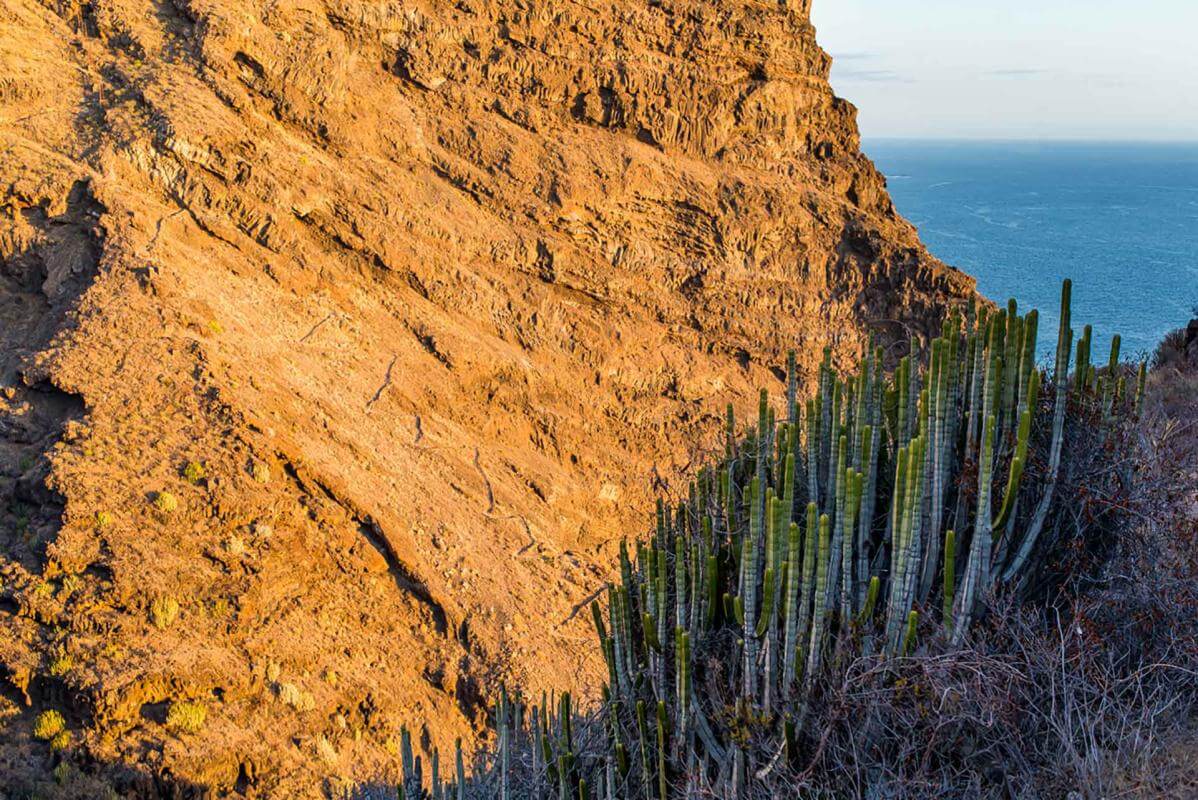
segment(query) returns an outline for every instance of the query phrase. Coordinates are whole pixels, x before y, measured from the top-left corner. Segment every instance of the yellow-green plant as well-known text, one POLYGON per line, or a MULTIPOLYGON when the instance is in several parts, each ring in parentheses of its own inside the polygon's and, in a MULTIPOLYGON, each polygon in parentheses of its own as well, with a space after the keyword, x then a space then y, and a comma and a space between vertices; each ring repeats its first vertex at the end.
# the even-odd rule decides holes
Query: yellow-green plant
POLYGON ((150 606, 150 619, 152 624, 159 629, 165 629, 171 626, 177 618, 179 611, 179 603, 171 596, 160 596, 153 599, 150 606))
POLYGON ((204 704, 194 701, 174 701, 169 707, 166 719, 167 727, 176 732, 195 734, 203 728, 207 718, 207 709, 204 704))
POLYGON ((154 498, 153 503, 156 509, 165 514, 170 514, 174 512, 178 509, 179 503, 178 498, 170 492, 165 490, 157 493, 154 498))
POLYGON ((74 667, 74 662, 73 657, 69 654, 64 652, 57 655, 50 661, 48 673, 53 677, 62 677, 69 673, 74 667))
POLYGON ((58 592, 58 598, 65 603, 68 599, 77 591, 82 587, 82 580, 76 575, 68 574, 61 579, 58 592))
POLYGON ((50 741, 66 730, 66 722, 61 713, 53 709, 47 709, 39 714, 35 720, 33 730, 34 738, 45 741, 50 741))
POLYGON ((197 461, 188 461, 183 470, 183 476, 190 484, 197 484, 206 478, 207 474, 203 465, 197 461))

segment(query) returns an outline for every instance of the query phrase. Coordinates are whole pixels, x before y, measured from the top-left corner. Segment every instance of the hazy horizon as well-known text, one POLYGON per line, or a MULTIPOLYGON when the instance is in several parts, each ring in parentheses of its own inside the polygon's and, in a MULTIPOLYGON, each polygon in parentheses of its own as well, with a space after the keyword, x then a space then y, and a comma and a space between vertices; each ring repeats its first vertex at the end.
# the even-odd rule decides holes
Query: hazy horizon
POLYGON ((1198 3, 1182 0, 1141 0, 1133 10, 1117 0, 1040 0, 1014 7, 985 0, 815 0, 812 13, 820 44, 833 56, 832 83, 837 93, 857 105, 863 138, 970 140, 1198 143, 1198 106, 1185 100, 1198 95, 1198 50, 1189 40, 1198 23, 1198 3))
POLYGON ((1198 137, 1182 139, 1122 138, 1083 138, 1064 136, 1060 137, 976 136, 926 135, 881 135, 861 134, 862 143, 879 142, 920 142, 954 144, 997 144, 1054 146, 1059 145, 1110 146, 1171 147, 1191 149, 1198 147, 1198 137))

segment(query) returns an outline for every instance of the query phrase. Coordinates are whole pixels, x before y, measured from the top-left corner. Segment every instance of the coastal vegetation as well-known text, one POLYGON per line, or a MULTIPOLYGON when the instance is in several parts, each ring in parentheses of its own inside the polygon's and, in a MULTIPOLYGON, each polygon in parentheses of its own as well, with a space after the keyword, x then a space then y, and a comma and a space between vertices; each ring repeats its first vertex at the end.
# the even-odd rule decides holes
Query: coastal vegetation
POLYGON ((1183 696, 1186 620, 1160 620, 1166 602, 1193 602, 1192 593, 1167 597, 1141 585, 1094 604, 1094 590, 1115 558, 1154 569, 1164 588, 1172 550, 1148 535, 1129 548, 1143 475, 1135 474, 1148 374, 1146 364, 1121 362, 1119 336, 1099 360, 1090 324, 1075 338, 1065 280, 1053 363, 1038 365, 1039 312, 977 305, 947 314, 939 336, 922 348, 916 339, 887 375, 887 353, 866 347, 855 374, 839 376, 827 354, 807 398, 798 383, 792 353, 785 395, 776 406, 762 390, 757 419, 743 434, 729 407, 724 453, 697 473, 685 498, 660 501, 650 535, 620 549, 619 577, 590 608, 607 672, 596 703, 578 705, 569 695, 529 697, 514 687, 498 691, 490 747, 468 759, 458 745, 451 770, 432 752, 431 781, 404 731, 402 798, 620 798, 763 797, 804 789, 818 796, 903 796, 915 793, 961 796, 1064 795, 1071 787, 1106 788, 1120 770, 1094 759, 1106 752, 1117 766, 1151 729, 1155 713, 1183 696))

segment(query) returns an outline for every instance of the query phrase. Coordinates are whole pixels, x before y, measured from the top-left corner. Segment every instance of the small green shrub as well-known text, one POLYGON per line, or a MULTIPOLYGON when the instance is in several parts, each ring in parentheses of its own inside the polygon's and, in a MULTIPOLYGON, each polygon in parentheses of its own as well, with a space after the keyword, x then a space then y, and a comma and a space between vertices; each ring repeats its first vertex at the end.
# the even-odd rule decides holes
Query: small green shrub
POLYGON ((71 597, 82 585, 81 579, 75 575, 67 575, 62 580, 60 584, 58 595, 61 600, 65 601, 71 597))
POLYGON ((173 494, 168 491, 162 491, 157 493, 153 501, 155 508, 164 513, 169 514, 177 510, 179 503, 178 499, 173 494))
POLYGON ((50 741, 66 730, 66 722, 60 712, 52 709, 45 710, 36 718, 33 729, 34 738, 45 741, 50 741))
POLYGON ((52 772, 55 781, 58 785, 66 787, 73 783, 76 779, 79 771, 68 761, 62 761, 56 766, 52 772))
POLYGON ((166 723, 172 731, 195 734, 201 730, 206 720, 207 712, 206 708, 201 702, 185 701, 178 701, 172 703, 168 711, 166 723))
POLYGON ((110 512, 101 510, 97 512, 95 516, 95 527, 98 529, 103 529, 108 527, 112 522, 112 516, 110 512))
POLYGON ((153 625, 160 629, 165 629, 172 625, 179 613, 179 604, 174 598, 167 596, 162 596, 154 599, 150 607, 150 619, 153 625))
POLYGON ((49 665, 49 674, 53 677, 62 677, 69 673, 74 667, 73 657, 66 653, 61 653, 52 659, 49 665))
POLYGON ((66 730, 62 730, 51 739, 50 744, 51 748, 56 752, 61 752, 68 749, 71 745, 72 741, 72 737, 70 732, 66 730))
POLYGON ((200 462, 194 461, 189 461, 185 466, 183 470, 183 476, 190 484, 198 484, 207 477, 205 468, 200 462))

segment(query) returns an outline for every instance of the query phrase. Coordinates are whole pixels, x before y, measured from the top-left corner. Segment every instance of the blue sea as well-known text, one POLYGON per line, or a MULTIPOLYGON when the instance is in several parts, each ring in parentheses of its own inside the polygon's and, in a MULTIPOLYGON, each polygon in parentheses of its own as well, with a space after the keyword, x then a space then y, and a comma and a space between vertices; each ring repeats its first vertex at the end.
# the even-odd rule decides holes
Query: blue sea
POLYGON ((1086 322, 1094 326, 1096 362, 1106 358, 1110 334, 1120 333, 1125 357, 1148 354, 1167 332, 1188 322, 1198 301, 1198 144, 1124 144, 920 141, 875 139, 864 141, 864 150, 887 177, 890 193, 900 213, 918 227, 922 240, 936 257, 976 277, 982 293, 999 303, 1014 296, 1022 306, 1040 309, 1040 350, 1043 355, 1055 348, 1061 278, 1073 278, 1073 326, 1077 335, 1086 322))

